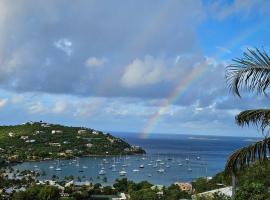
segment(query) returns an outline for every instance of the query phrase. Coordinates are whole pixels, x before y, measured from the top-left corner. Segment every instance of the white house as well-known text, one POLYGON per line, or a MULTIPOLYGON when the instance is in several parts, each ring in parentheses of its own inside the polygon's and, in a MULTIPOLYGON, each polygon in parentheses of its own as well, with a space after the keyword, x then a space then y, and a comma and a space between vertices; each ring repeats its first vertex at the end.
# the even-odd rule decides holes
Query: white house
POLYGON ((51 133, 54 134, 62 134, 63 132, 63 130, 52 130, 51 133))
POLYGON ((21 136, 20 139, 25 140, 29 138, 29 136, 21 136))
POLYGON ((213 190, 208 191, 194 195, 192 195, 192 200, 195 200, 199 198, 197 197, 208 197, 206 198, 210 199, 212 198, 214 193, 218 193, 223 194, 229 197, 233 196, 232 195, 232 187, 230 186, 228 187, 226 187, 213 190))
POLYGON ((9 137, 14 137, 15 135, 15 133, 11 132, 8 133, 9 137))
POLYGON ((89 143, 85 145, 86 147, 90 148, 94 145, 90 143, 89 143))
POLYGON ((120 193, 120 197, 114 198, 111 199, 113 200, 126 200, 127 198, 125 194, 126 193, 120 193))
POLYGON ((87 130, 81 129, 82 130, 78 130, 78 134, 83 134, 87 133, 87 130))

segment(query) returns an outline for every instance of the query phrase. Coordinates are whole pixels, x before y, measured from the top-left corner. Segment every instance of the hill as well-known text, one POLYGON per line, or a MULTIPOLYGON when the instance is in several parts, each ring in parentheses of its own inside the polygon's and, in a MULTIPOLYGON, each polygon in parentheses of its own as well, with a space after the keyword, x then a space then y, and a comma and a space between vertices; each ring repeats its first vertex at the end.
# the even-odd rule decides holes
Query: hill
POLYGON ((107 155, 142 154, 146 152, 139 147, 132 146, 123 140, 113 136, 111 134, 84 127, 72 127, 55 124, 50 124, 42 122, 28 122, 20 125, 6 126, 0 126, 0 152, 3 159, 12 162, 35 160, 40 160, 60 158, 69 158, 83 156, 89 156, 98 155, 96 156, 107 155))

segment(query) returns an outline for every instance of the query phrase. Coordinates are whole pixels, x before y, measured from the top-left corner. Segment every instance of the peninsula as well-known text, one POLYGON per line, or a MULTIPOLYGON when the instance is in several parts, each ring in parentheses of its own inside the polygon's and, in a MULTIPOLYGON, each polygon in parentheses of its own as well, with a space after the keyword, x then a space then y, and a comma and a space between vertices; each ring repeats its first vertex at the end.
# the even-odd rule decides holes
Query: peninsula
POLYGON ((4 126, 0 126, 0 152, 2 161, 13 162, 33 161, 63 158, 66 159, 75 157, 88 156, 122 155, 144 154, 146 152, 140 147, 131 145, 119 138, 112 136, 111 134, 89 128, 81 127, 72 127, 56 124, 51 124, 40 121, 41 122, 28 122, 20 125, 4 126))

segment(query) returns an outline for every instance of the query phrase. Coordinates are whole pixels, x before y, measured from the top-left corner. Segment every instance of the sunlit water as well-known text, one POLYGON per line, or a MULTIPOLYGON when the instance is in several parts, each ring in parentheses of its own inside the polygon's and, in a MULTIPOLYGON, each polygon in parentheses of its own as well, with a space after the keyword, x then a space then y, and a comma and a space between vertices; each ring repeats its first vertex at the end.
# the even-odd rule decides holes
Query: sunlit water
POLYGON ((127 134, 118 135, 125 138, 129 143, 141 146, 146 150, 147 154, 143 156, 91 157, 86 157, 75 160, 52 161, 32 162, 23 163, 14 167, 17 169, 27 169, 43 171, 47 174, 39 179, 51 179, 52 175, 56 175, 62 179, 66 176, 73 175, 76 180, 78 176, 84 181, 91 180, 89 181, 104 183, 102 178, 107 177, 107 184, 111 184, 116 178, 123 177, 118 173, 121 171, 126 171, 126 177, 137 182, 145 180, 155 184, 169 185, 177 181, 185 182, 189 182, 198 177, 212 176, 218 172, 223 170, 227 158, 231 152, 238 148, 251 143, 254 139, 234 137, 222 137, 200 136, 172 135, 160 136, 156 138, 148 139, 141 139, 134 135, 127 137, 127 134), (105 175, 98 175, 102 167, 106 173, 105 175), (61 171, 55 171, 57 167, 61 168, 61 171), (142 164, 145 168, 139 168, 142 164), (158 172, 163 170, 165 172, 158 172))

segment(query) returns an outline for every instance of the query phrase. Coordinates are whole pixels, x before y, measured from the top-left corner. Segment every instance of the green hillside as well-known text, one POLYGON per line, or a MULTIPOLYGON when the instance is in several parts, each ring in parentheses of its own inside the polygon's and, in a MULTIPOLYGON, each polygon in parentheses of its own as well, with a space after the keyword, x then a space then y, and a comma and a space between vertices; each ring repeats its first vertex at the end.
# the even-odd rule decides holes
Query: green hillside
POLYGON ((107 133, 83 127, 71 127, 55 124, 49 124, 41 122, 29 122, 21 125, 7 126, 0 126, 0 151, 1 155, 5 160, 14 161, 39 160, 58 158, 69 158, 77 156, 106 155, 135 154, 139 154, 146 153, 141 148, 132 146, 126 142, 107 133))

